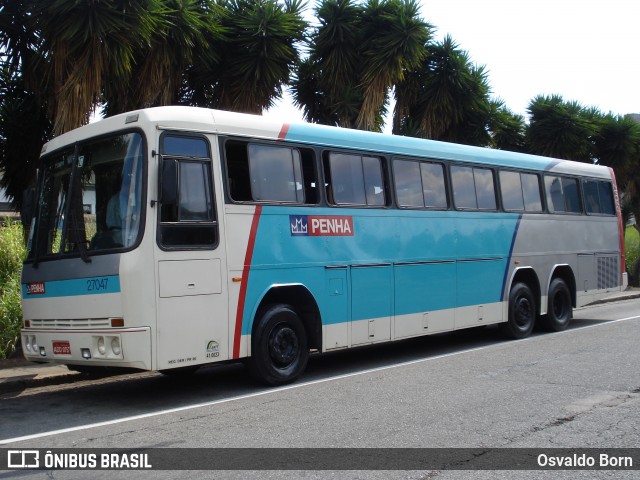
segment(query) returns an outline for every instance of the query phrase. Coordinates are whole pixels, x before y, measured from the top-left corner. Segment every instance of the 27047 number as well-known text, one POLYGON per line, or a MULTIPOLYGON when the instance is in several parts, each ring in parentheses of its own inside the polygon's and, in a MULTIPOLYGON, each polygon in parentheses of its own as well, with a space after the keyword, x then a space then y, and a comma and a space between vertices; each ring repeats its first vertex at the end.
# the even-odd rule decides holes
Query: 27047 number
POLYGON ((94 292, 106 291, 108 289, 108 285, 109 279, 107 278, 95 278, 86 280, 87 286, 87 291, 94 292))

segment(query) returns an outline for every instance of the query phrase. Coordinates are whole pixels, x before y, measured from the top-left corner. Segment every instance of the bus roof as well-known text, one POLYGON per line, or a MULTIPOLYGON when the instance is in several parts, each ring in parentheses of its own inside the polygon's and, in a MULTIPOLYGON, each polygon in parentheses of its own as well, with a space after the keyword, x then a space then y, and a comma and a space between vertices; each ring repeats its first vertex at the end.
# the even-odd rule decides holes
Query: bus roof
POLYGON ((41 153, 45 154, 87 138, 103 135, 119 130, 152 124, 154 128, 243 136, 262 139, 281 140, 310 145, 415 157, 420 157, 466 163, 473 163, 596 177, 611 178, 610 170, 606 167, 585 163, 480 147, 470 146, 404 136, 386 134, 306 123, 285 123, 263 116, 184 106, 166 106, 138 110, 106 118, 63 134, 46 143, 41 153))

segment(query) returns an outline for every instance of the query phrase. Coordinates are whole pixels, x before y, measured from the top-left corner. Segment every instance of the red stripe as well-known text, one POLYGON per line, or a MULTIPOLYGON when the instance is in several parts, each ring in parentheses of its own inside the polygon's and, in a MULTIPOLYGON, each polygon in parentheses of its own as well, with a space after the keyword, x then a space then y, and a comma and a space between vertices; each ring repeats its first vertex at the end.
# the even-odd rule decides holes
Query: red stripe
POLYGON ((278 137, 278 141, 279 139, 281 141, 285 139, 287 134, 290 127, 290 124, 284 123, 286 124, 283 124, 282 128, 278 137))
POLYGON ((262 208, 262 205, 257 205, 253 217, 247 249, 244 263, 237 310, 233 350, 233 359, 239 358, 240 354, 240 343, 242 332, 242 324, 244 312, 246 293, 249 277, 250 269, 254 248, 256 235, 262 208))
POLYGON ((623 225, 623 221, 621 212, 621 208, 617 185, 615 174, 613 169, 609 167, 610 174, 613 182, 614 192, 614 196, 616 205, 618 224, 619 233, 620 251, 620 264, 621 274, 623 274, 626 270, 625 245, 624 242, 625 230, 625 226, 623 225))

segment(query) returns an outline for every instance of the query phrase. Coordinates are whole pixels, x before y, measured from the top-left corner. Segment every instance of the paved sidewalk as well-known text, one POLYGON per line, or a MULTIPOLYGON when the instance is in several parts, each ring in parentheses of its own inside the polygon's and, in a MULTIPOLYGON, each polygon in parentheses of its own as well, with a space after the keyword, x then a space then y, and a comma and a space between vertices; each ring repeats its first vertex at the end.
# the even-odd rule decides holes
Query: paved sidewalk
POLYGON ((70 382, 83 377, 79 372, 70 371, 65 365, 45 364, 41 364, 28 361, 21 357, 4 360, 0 360, 0 395, 11 392, 18 392, 30 387, 51 385, 70 382))
POLYGON ((605 298, 592 303, 591 305, 595 305, 614 302, 624 300, 640 298, 640 288, 636 287, 628 287, 627 290, 613 294, 605 298))
MULTIPOLYGON (((30 362, 21 357, 4 360, 0 360, 0 395, 19 392, 27 388, 42 386, 70 383, 78 380, 91 378, 86 374, 83 374, 70 370, 64 365, 42 364, 30 362)), ((631 299, 640 298, 640 288, 630 288, 625 291, 614 294, 606 298, 593 303, 592 305, 602 304, 631 299)))

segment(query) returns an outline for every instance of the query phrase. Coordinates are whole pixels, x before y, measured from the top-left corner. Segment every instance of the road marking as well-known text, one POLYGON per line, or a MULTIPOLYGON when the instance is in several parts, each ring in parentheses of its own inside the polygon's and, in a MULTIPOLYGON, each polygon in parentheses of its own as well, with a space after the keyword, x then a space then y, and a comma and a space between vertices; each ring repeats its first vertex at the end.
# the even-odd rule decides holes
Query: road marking
POLYGON ((231 402, 244 400, 320 384, 324 383, 387 370, 404 367, 426 362, 488 349, 500 347, 517 343, 549 338, 550 336, 566 334, 631 320, 640 319, 639 315, 619 319, 611 320, 596 324, 563 331, 534 336, 519 340, 514 340, 506 343, 502 342, 439 355, 431 357, 408 361, 325 378, 276 388, 272 388, 249 394, 241 395, 229 398, 169 409, 112 420, 73 427, 6 439, 0 439, 0 445, 36 439, 112 425, 164 415, 219 405, 231 402))

